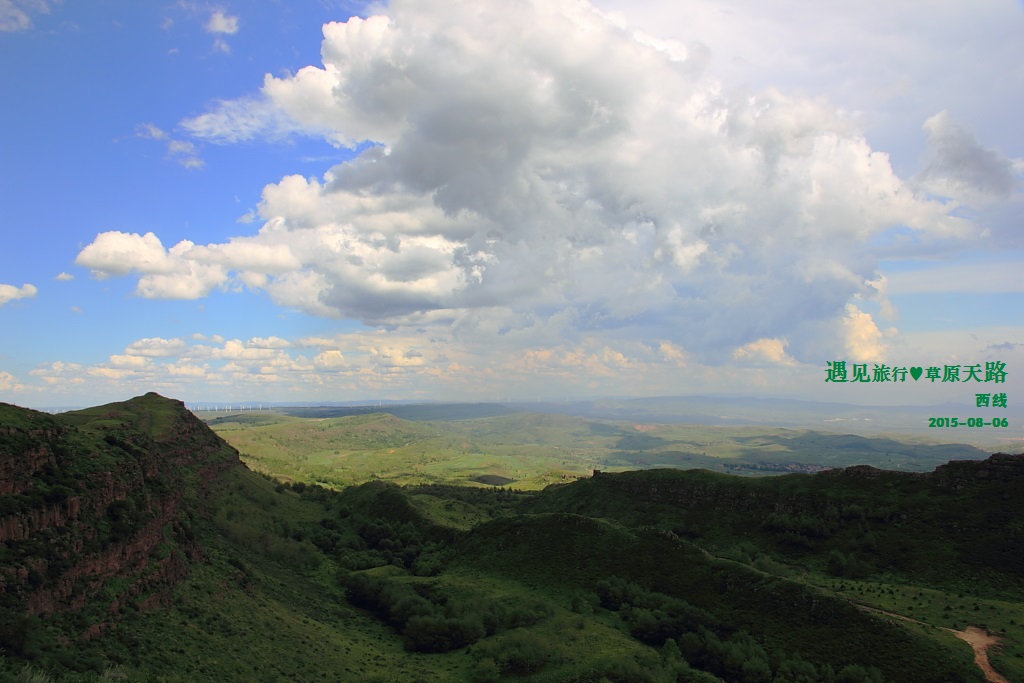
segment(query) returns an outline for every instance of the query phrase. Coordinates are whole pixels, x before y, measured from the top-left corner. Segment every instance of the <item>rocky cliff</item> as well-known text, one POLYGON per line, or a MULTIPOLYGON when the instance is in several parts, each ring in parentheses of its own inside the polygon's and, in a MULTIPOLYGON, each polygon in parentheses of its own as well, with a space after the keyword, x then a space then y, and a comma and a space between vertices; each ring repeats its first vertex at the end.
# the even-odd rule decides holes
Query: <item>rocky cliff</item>
POLYGON ((0 550, 0 614, 0 645, 17 651, 18 616, 44 616, 76 611, 102 600, 105 617, 77 635, 85 638, 96 636, 128 603, 144 608, 164 601, 168 588, 181 579, 200 552, 191 523, 199 513, 204 492, 222 469, 241 466, 237 453, 180 403, 152 393, 126 401, 54 416, 0 403, 0 550))

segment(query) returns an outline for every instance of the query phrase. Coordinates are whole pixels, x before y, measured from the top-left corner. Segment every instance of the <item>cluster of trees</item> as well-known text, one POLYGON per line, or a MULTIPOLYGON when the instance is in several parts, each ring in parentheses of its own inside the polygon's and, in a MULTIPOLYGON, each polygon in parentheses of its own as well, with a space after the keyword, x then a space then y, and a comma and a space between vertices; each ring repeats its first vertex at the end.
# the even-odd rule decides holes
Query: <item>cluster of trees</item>
POLYGON ((827 570, 831 575, 852 578, 862 578, 870 574, 872 570, 871 565, 857 557, 855 553, 845 554, 835 548, 829 551, 827 562, 827 570))
MULTIPOLYGON (((866 521, 869 516, 861 506, 854 504, 840 509, 833 507, 827 508, 824 514, 819 516, 805 515, 769 514, 762 523, 762 528, 773 533, 780 542, 786 545, 811 549, 817 547, 820 541, 828 540, 826 547, 832 546, 827 557, 826 570, 832 575, 853 578, 860 578, 868 575, 874 570, 871 562, 862 558, 864 554, 873 555, 878 552, 878 543, 873 532, 866 521)), ((889 515, 888 511, 882 510, 878 514, 889 515)))
POLYGON ((472 683, 496 683, 502 676, 523 676, 533 674, 541 670, 556 655, 550 643, 534 633, 526 630, 516 629, 509 633, 499 641, 489 641, 481 644, 475 648, 477 658, 471 676, 472 683))
POLYGON ((360 491, 339 493, 314 484, 310 485, 299 482, 291 484, 278 484, 275 489, 279 494, 289 490, 318 503, 329 513, 316 524, 282 523, 278 531, 283 537, 314 546, 346 570, 355 571, 390 565, 402 568, 420 576, 435 576, 442 570, 450 553, 444 534, 432 529, 411 510, 405 496, 384 485, 374 492, 360 491))
POLYGON ((305 531, 298 529, 291 530, 291 534, 306 538, 324 553, 334 558, 343 568, 354 571, 388 565, 393 565, 410 571, 418 576, 435 576, 442 570, 449 553, 444 541, 427 538, 417 526, 407 521, 403 522, 380 517, 373 517, 345 510, 341 518, 325 517, 315 526, 305 531))
POLYGON ((692 630, 703 624, 715 624, 716 620, 712 614, 681 599, 645 589, 635 583, 616 577, 612 577, 597 582, 594 589, 603 608, 618 612, 628 626, 633 637, 651 646, 660 646, 669 638, 673 638, 681 632, 692 630))
POLYGON ((519 503, 536 497, 538 492, 505 487, 487 487, 489 488, 438 484, 424 484, 408 488, 411 494, 426 494, 449 500, 456 500, 472 505, 492 517, 517 512, 519 503))
POLYGON ((680 635, 677 641, 679 650, 684 658, 693 665, 710 672, 726 680, 738 683, 883 683, 882 674, 876 669, 850 663, 837 671, 828 663, 818 666, 802 658, 798 653, 784 658, 773 656, 749 634, 741 630, 722 640, 716 633, 702 626, 693 631, 680 635))
POLYGON ((451 599, 435 588, 422 583, 412 583, 398 578, 375 576, 360 572, 347 574, 342 579, 350 603, 368 610, 385 620, 401 633, 407 650, 421 652, 444 652, 464 647, 501 631, 534 624, 550 616, 550 609, 542 603, 513 605, 478 596, 451 599))
POLYGON ((837 519, 830 519, 822 517, 807 515, 792 515, 780 513, 770 513, 762 523, 762 528, 780 535, 782 540, 793 545, 799 545, 811 547, 815 541, 830 537, 838 528, 837 519))
MULTIPOLYGON (((739 683, 882 683, 880 671, 850 664, 837 670, 828 664, 817 666, 798 655, 769 650, 744 630, 734 630, 710 613, 681 599, 646 589, 635 583, 615 576, 595 583, 595 591, 601 607, 618 612, 634 638, 649 645, 662 647, 664 673, 687 674, 682 680, 703 680, 691 668, 708 672, 722 679, 739 683)), ((659 680, 656 667, 648 667, 652 672, 653 680, 659 680)))
POLYGON ((858 504, 848 504, 841 506, 829 506, 815 514, 796 514, 770 513, 762 523, 762 528, 773 533, 785 535, 787 539, 797 544, 812 545, 815 540, 830 538, 841 531, 848 531, 852 528, 856 535, 863 536, 869 532, 865 525, 870 520, 887 521, 894 515, 889 508, 883 506, 867 509, 858 504))

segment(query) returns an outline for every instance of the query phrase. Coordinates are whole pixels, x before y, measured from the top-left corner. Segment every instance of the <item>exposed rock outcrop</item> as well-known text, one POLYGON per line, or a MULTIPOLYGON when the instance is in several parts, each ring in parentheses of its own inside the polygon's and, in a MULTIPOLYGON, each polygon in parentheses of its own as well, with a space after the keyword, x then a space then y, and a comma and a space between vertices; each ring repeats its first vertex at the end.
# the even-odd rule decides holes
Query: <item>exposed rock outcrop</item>
POLYGON ((119 579, 117 591, 107 591, 109 620, 91 626, 81 636, 87 639, 102 635, 121 609, 131 601, 144 608, 162 603, 161 592, 181 580, 200 550, 190 525, 208 486, 225 468, 242 466, 236 453, 180 402, 149 394, 128 401, 54 416, 0 403, 0 541, 4 542, 0 567, 0 610, 39 616, 79 610, 103 591, 112 579, 119 579))

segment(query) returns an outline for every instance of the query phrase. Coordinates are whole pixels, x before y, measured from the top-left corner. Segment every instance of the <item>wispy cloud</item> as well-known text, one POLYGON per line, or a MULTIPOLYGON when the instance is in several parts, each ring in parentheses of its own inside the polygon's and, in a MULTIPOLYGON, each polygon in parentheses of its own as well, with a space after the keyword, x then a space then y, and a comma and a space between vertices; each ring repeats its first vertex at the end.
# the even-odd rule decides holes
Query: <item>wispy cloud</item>
POLYGON ((231 52, 230 46, 226 41, 223 36, 236 34, 239 29, 239 17, 225 14, 223 10, 218 9, 213 12, 204 26, 206 31, 215 35, 214 42, 214 49, 219 52, 227 54, 231 52))
POLYGON ((895 273, 886 277, 887 292, 895 295, 906 294, 945 293, 1024 293, 1024 278, 1021 274, 1021 264, 1017 262, 986 262, 973 264, 954 263, 933 265, 905 272, 895 273))
POLYGON ((43 0, 0 0, 0 32, 14 32, 27 30, 33 27, 32 14, 49 14, 51 4, 43 0))
POLYGON ((163 130, 151 123, 144 123, 136 126, 135 133, 137 137, 167 142, 167 156, 188 170, 201 169, 206 164, 198 155, 198 151, 194 143, 184 140, 175 139, 171 137, 163 130))
POLYGON ((1019 184, 1014 171, 1020 172, 1022 161, 1008 158, 995 151, 979 144, 974 135, 963 127, 955 123, 945 110, 927 119, 923 127, 928 139, 930 157, 925 168, 916 176, 915 181, 928 191, 971 204, 991 198, 1007 198, 1019 184))
POLYGON ((294 133, 308 134, 308 130, 298 124, 265 96, 218 101, 209 112, 181 121, 181 127, 197 138, 219 144, 227 144, 256 139, 281 140, 294 133))

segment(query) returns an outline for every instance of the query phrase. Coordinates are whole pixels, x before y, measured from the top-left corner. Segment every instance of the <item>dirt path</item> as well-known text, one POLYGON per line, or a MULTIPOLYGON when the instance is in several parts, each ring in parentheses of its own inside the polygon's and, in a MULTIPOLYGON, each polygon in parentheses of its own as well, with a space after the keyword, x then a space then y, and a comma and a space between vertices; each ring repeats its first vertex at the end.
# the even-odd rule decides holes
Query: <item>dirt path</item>
MULTIPOLYGON (((976 626, 968 626, 963 632, 943 627, 935 627, 949 632, 969 644, 974 652, 974 660, 976 664, 982 671, 986 678, 987 683, 1010 683, 1007 679, 993 669, 988 658, 988 649, 1000 642, 999 638, 976 626)), ((932 625, 902 615, 871 607, 858 603, 854 603, 859 609, 883 614, 895 618, 927 626, 932 625)))
POLYGON ((862 610, 878 613, 902 620, 927 626, 932 626, 931 624, 913 619, 909 617, 877 608, 872 607, 859 603, 854 602, 853 604, 858 608, 862 610))
MULTIPOLYGON (((993 669, 988 658, 988 649, 1000 643, 1000 638, 976 626, 968 626, 963 632, 943 627, 939 627, 899 614, 868 606, 846 598, 855 606, 861 610, 879 613, 894 618, 947 631, 969 644, 974 653, 974 660, 985 676, 987 683, 1010 683, 1007 679, 993 669)), ((720 559, 702 548, 698 548, 707 559, 720 559)), ((804 568, 801 577, 797 580, 802 582, 808 571, 804 568)))
POLYGON ((974 651, 976 664, 984 673, 988 683, 1010 683, 1007 679, 994 670, 989 662, 987 653, 989 648, 999 643, 1000 639, 984 630, 974 626, 969 626, 963 631, 955 631, 951 629, 943 629, 951 632, 957 637, 969 644, 974 651))

